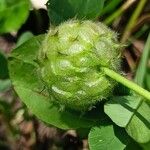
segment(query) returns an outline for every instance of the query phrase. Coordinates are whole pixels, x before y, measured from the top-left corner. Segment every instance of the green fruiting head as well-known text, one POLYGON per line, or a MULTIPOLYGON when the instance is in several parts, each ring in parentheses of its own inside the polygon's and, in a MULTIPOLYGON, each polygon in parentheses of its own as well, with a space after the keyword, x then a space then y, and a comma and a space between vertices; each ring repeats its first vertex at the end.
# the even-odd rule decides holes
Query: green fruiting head
POLYGON ((39 53, 38 59, 40 63, 39 67, 40 73, 41 78, 50 92, 51 97, 55 103, 59 104, 60 106, 64 106, 76 110, 83 111, 88 110, 97 102, 111 95, 115 82, 108 78, 100 68, 104 66, 117 71, 120 66, 120 46, 117 40, 116 34, 105 26, 104 24, 97 22, 97 23, 90 21, 82 21, 74 20, 63 23, 57 27, 50 29, 44 41, 41 49, 39 53))

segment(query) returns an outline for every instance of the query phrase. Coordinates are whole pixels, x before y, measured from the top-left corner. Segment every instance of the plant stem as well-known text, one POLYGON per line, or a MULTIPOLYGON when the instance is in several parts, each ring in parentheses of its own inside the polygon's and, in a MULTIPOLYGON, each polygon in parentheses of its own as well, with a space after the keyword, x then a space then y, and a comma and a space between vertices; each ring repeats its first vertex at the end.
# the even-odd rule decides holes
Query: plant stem
POLYGON ((146 74, 147 68, 147 64, 149 59, 150 51, 150 31, 145 45, 144 48, 141 58, 141 59, 138 66, 136 73, 135 80, 134 81, 139 85, 143 87, 144 85, 144 79, 146 74))
POLYGON ((102 68, 106 75, 107 75, 111 78, 122 84, 127 87, 131 89, 132 90, 133 90, 137 93, 150 101, 150 92, 149 92, 136 84, 133 82, 127 79, 114 71, 108 68, 104 67, 102 67, 102 68))
POLYGON ((104 23, 108 25, 112 23, 113 21, 114 20, 119 17, 122 13, 132 5, 136 0, 127 0, 119 9, 107 18, 104 20, 104 23))
POLYGON ((123 43, 127 40, 131 33, 131 31, 137 22, 137 18, 138 18, 140 14, 143 9, 143 7, 144 7, 147 0, 140 0, 135 10, 128 23, 126 27, 123 35, 121 41, 123 43))

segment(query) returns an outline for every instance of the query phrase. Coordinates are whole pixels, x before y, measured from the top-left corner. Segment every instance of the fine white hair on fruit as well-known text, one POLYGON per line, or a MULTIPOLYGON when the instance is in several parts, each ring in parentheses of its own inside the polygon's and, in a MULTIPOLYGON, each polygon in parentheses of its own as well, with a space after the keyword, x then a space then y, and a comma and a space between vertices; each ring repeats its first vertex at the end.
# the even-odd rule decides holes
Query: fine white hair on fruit
POLYGON ((38 55, 38 59, 40 64, 39 67, 40 77, 46 86, 54 100, 53 102, 66 108, 70 108, 79 111, 87 111, 94 107, 96 103, 111 96, 114 87, 116 82, 109 78, 101 69, 101 67, 107 67, 115 71, 120 72, 121 56, 121 47, 117 39, 117 34, 105 25, 103 23, 86 20, 75 20, 70 20, 60 24, 59 26, 50 28, 50 29, 43 42, 43 44, 38 55))

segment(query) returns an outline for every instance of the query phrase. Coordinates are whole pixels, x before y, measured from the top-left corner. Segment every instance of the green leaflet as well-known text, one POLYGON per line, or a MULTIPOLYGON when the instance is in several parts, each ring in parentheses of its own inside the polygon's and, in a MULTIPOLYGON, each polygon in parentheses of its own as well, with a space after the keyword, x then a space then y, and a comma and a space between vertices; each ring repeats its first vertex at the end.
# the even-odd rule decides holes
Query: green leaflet
POLYGON ((27 19, 29 12, 30 4, 29 0, 19 0, 21 1, 15 0, 1 0, 0 3, 0 33, 5 33, 18 30, 25 21, 27 19))
POLYGON ((121 96, 119 97, 115 97, 105 104, 105 112, 112 120, 114 122, 118 125, 122 127, 125 127, 128 134, 136 141, 140 143, 145 143, 149 142, 150 138, 150 118, 149 113, 150 115, 150 110, 149 105, 147 105, 144 101, 142 102, 140 97, 136 96, 121 96))
POLYGON ((143 101, 139 108, 138 107, 137 111, 133 117, 130 122, 126 127, 126 130, 129 135, 136 141, 139 143, 146 143, 150 142, 150 108, 148 104, 147 104, 143 101))
POLYGON ((139 105, 140 99, 139 97, 127 96, 118 96, 114 97, 109 101, 105 104, 104 109, 105 112, 112 120, 114 122, 119 126, 122 127, 126 127, 132 117, 139 105))
POLYGON ((104 4, 104 0, 49 0, 47 4, 48 11, 51 23, 57 25, 69 19, 75 18, 78 19, 94 19, 98 17, 102 10, 104 4))
POLYGON ((88 139, 90 150, 116 150, 117 147, 117 150, 122 150, 127 146, 125 145, 129 142, 127 141, 122 139, 126 139, 129 140, 129 139, 124 133, 122 129, 117 128, 117 134, 114 130, 114 129, 113 125, 106 125, 108 126, 93 127, 90 132, 88 138, 88 139), (119 134, 121 134, 121 139, 119 139, 119 134))

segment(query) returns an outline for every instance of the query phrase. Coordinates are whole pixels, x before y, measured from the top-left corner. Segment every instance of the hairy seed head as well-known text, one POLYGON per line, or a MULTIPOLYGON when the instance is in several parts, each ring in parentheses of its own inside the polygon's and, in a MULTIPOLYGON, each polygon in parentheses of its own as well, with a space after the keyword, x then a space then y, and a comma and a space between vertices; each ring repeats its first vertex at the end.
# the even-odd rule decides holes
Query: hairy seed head
POLYGON ((72 20, 71 21, 65 22, 58 26, 50 29, 44 41, 39 54, 38 59, 40 63, 39 68, 41 78, 48 89, 52 98, 55 103, 75 110, 84 111, 88 110, 99 101, 106 98, 111 95, 112 91, 116 82, 107 77, 101 69, 101 67, 107 67, 113 70, 118 71, 120 67, 120 44, 118 43, 116 34, 103 24, 99 22, 86 21, 72 20))

